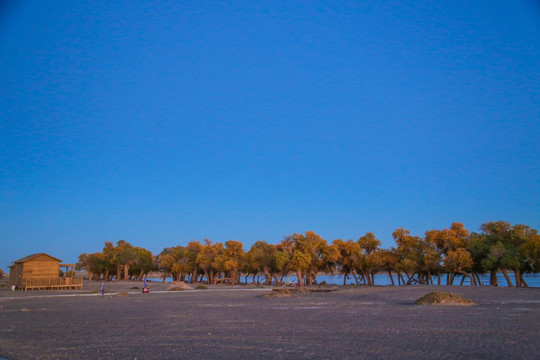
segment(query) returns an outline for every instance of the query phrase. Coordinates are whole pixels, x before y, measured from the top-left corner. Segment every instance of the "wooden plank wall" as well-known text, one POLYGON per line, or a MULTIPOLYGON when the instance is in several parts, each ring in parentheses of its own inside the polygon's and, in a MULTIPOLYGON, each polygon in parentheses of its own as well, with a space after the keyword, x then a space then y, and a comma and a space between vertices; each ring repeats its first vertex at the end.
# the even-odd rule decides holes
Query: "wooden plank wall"
POLYGON ((59 277, 59 262, 46 256, 42 255, 23 263, 23 271, 22 278, 35 279, 46 279, 55 278, 59 277))
POLYGON ((10 286, 13 285, 17 285, 18 283, 18 279, 20 279, 20 277, 18 275, 22 273, 22 264, 16 264, 11 267, 10 268, 10 286))

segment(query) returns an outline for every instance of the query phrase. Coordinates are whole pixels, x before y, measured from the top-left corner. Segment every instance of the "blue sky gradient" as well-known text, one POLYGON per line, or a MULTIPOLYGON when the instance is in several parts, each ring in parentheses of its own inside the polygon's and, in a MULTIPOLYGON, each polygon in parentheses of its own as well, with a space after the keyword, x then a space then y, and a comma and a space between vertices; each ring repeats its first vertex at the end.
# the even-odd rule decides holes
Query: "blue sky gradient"
POLYGON ((341 1, 237 1, 193 1, 149 3, 140 1, 54 1, 5 1, 0 9, 0 269, 16 259, 34 252, 46 252, 67 262, 75 262, 79 253, 100 251, 104 241, 124 240, 158 253, 164 248, 210 237, 213 241, 240 240, 248 247, 257 240, 278 243, 285 234, 313 230, 328 240, 357 238, 371 230, 388 247, 393 246, 392 231, 403 226, 416 235, 460 221, 475 232, 483 221, 504 220, 540 228, 540 6, 532 0, 477 1, 341 1))

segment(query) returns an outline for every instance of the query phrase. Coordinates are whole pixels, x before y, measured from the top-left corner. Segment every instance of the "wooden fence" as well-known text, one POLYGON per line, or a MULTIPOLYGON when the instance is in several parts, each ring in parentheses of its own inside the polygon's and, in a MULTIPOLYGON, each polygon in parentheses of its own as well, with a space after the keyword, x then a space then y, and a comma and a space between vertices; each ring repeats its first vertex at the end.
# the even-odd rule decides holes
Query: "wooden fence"
POLYGON ((57 289, 61 290, 76 289, 82 289, 82 278, 55 278, 53 279, 22 279, 20 283, 16 287, 17 290, 50 290, 57 289))

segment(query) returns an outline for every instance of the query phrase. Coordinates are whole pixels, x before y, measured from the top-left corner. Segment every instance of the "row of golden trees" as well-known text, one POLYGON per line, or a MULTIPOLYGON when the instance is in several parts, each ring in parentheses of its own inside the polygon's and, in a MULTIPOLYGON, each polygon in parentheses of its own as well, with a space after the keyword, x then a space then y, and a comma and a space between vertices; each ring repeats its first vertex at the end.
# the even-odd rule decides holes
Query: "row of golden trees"
POLYGON ((516 286, 527 287, 523 273, 540 271, 540 236, 536 230, 526 225, 513 225, 504 221, 483 223, 479 233, 471 233, 460 223, 453 223, 450 228, 427 231, 424 237, 411 235, 408 230, 401 228, 395 230, 392 235, 397 245, 391 249, 382 249, 380 240, 369 232, 355 241, 337 239, 329 243, 313 231, 286 236, 276 245, 257 240, 246 253, 242 243, 234 240, 223 243, 207 240, 190 242, 185 246, 167 247, 155 258, 148 250, 133 246, 122 240, 115 245, 107 241, 102 252, 79 255, 78 267, 86 269, 91 279, 141 279, 151 271, 160 271, 163 280, 170 275, 176 280, 195 282, 205 280, 211 284, 222 282, 237 284, 241 275, 245 275, 246 283, 251 275, 253 282, 258 282, 259 276, 264 276, 266 285, 286 283, 290 274, 295 275, 300 286, 316 284, 318 274, 342 274, 345 283, 348 277, 354 278, 356 284, 375 285, 375 274, 386 272, 394 286, 394 274, 399 285, 422 284, 441 284, 441 277, 446 276, 446 283, 452 285, 457 277, 462 283, 468 277, 472 285, 483 285, 481 274, 490 273, 490 285, 497 285, 497 272, 501 271, 510 287, 514 285, 508 272, 513 272, 516 286))

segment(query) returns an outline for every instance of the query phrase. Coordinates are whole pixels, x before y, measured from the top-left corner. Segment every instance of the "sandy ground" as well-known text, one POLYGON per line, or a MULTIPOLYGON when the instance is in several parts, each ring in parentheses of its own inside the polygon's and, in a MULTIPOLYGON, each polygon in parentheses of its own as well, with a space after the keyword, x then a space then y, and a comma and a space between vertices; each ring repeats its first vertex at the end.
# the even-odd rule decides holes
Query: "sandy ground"
POLYGON ((100 282, 85 282, 83 292, 65 291, 16 292, 0 287, 0 358, 19 359, 359 359, 540 359, 540 289, 530 289, 416 286, 412 287, 370 287, 339 288, 333 292, 303 294, 296 297, 260 297, 271 292, 269 288, 213 286, 207 290, 165 291, 169 284, 151 283, 151 294, 141 294, 141 282, 106 282, 106 289, 113 292, 104 296, 87 293, 102 287, 100 282), (448 290, 478 302, 476 306, 418 306, 413 301, 429 292, 448 290), (114 296, 127 291, 127 296, 114 296))

